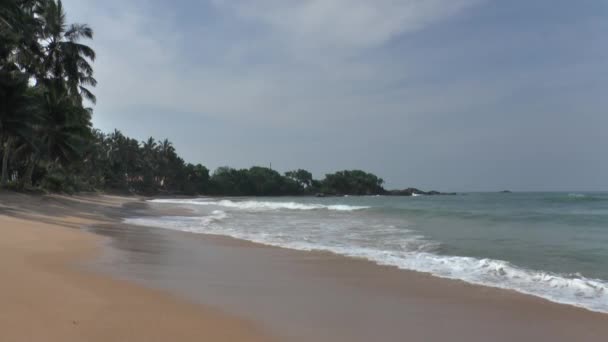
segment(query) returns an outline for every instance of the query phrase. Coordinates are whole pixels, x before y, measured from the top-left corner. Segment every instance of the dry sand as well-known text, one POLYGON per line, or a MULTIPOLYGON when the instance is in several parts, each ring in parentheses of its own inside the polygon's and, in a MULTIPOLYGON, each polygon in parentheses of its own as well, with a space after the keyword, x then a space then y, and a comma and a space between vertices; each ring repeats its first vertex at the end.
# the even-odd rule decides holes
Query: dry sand
POLYGON ((78 263, 97 256, 101 237, 75 229, 80 226, 108 220, 107 213, 116 213, 123 204, 135 200, 117 197, 103 196, 64 197, 58 196, 29 196, 0 192, 0 341, 59 341, 63 342, 82 341, 270 341, 269 337, 252 323, 223 313, 217 310, 181 300, 163 292, 156 291, 85 271, 78 263), (78 211, 83 208, 88 208, 88 212, 78 211))

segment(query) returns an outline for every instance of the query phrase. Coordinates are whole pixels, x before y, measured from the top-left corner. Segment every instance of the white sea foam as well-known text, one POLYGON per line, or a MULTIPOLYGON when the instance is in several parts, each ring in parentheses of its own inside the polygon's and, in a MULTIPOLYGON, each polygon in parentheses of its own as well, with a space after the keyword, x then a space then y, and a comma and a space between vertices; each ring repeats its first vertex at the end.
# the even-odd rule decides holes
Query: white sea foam
POLYGON ((211 206, 216 206, 236 209, 253 211, 276 210, 284 209, 293 210, 316 210, 323 209, 337 211, 353 211, 371 208, 367 206, 356 206, 340 204, 327 205, 312 203, 282 202, 249 200, 237 201, 232 200, 194 199, 156 199, 149 201, 153 203, 180 204, 211 206))
MULTIPOLYGON (((327 251, 351 257, 364 258, 382 265, 395 266, 399 268, 429 273, 439 277, 462 280, 470 283, 512 290, 541 297, 559 303, 574 305, 595 311, 608 313, 608 282, 597 279, 591 279, 578 275, 566 275, 526 269, 501 260, 481 259, 471 257, 440 255, 431 252, 436 250, 438 243, 406 229, 401 230, 402 236, 394 241, 393 246, 398 245, 398 249, 377 245, 358 245, 347 237, 348 231, 340 231, 345 234, 344 239, 336 239, 336 235, 329 236, 307 233, 287 232, 280 230, 271 230, 260 227, 253 229, 246 229, 238 225, 228 225, 223 221, 229 217, 224 211, 216 210, 209 215, 198 217, 151 217, 127 219, 126 223, 197 233, 223 235, 269 245, 292 249, 308 251, 316 250, 327 251)), ((387 227, 386 231, 391 231, 392 227, 387 227)))
POLYGON ((125 223, 135 225, 155 227, 194 233, 203 233, 203 229, 228 217, 224 211, 216 210, 209 215, 205 216, 172 216, 150 217, 144 217, 128 218, 124 220, 125 223))

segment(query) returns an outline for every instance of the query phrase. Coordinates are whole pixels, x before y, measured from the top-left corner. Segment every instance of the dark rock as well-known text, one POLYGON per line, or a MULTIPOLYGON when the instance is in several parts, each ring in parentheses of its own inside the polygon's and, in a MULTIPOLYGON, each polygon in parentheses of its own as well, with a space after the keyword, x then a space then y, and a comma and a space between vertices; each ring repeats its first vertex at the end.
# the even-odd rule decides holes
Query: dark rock
POLYGON ((386 192, 386 195, 393 196, 403 196, 424 195, 456 195, 456 193, 444 193, 437 191, 430 191, 426 192, 418 189, 416 188, 405 188, 407 189, 397 190, 390 190, 386 192))

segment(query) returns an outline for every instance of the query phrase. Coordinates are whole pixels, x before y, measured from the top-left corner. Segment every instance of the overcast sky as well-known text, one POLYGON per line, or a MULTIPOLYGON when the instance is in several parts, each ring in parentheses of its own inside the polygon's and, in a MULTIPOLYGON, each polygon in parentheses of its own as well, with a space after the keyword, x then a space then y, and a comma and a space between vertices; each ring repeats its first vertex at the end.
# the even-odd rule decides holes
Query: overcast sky
POLYGON ((94 116, 94 126, 108 132, 116 128, 135 138, 169 138, 186 161, 203 164, 211 169, 225 165, 240 167, 270 164, 279 171, 305 167, 318 177, 335 170, 358 168, 370 171, 384 178, 389 188, 413 186, 448 191, 523 190, 608 190, 608 1, 602 0, 397 0, 64 0, 70 22, 88 22, 96 31, 92 45, 99 55, 95 63, 98 102, 94 116))

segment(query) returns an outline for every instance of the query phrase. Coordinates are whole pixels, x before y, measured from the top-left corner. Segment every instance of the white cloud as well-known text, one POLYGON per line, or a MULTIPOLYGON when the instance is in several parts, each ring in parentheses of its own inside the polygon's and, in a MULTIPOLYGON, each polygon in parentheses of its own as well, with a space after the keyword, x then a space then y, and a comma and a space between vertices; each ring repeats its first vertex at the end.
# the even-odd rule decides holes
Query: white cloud
POLYGON ((326 48, 361 48, 377 46, 400 34, 415 31, 453 15, 481 1, 477 0, 314 0, 263 0, 259 1, 239 0, 215 0, 215 4, 244 18, 260 22, 270 26, 278 34, 282 35, 291 45, 326 48))
POLYGON ((370 88, 386 86, 404 77, 409 70, 399 63, 354 59, 347 56, 352 52, 377 47, 398 35, 417 30, 455 14, 480 0, 377 0, 310 0, 212 1, 222 16, 222 25, 185 32, 180 31, 181 22, 170 6, 164 6, 161 13, 147 1, 137 2, 108 1, 102 4, 91 0, 67 0, 70 20, 89 22, 97 32, 93 45, 99 56, 95 64, 99 86, 96 90, 99 101, 96 120, 101 120, 142 105, 174 112, 202 113, 227 119, 268 120, 273 124, 308 122, 313 118, 326 119, 329 115, 335 119, 376 115, 383 107, 389 116, 399 105, 399 96, 383 98, 377 94, 366 94, 370 88), (263 30, 248 37, 231 37, 223 25, 231 27, 250 25, 261 26, 263 30), (208 64, 185 57, 190 50, 220 56, 214 64, 208 64), (269 60, 259 64, 251 63, 252 56, 262 55, 269 60))

